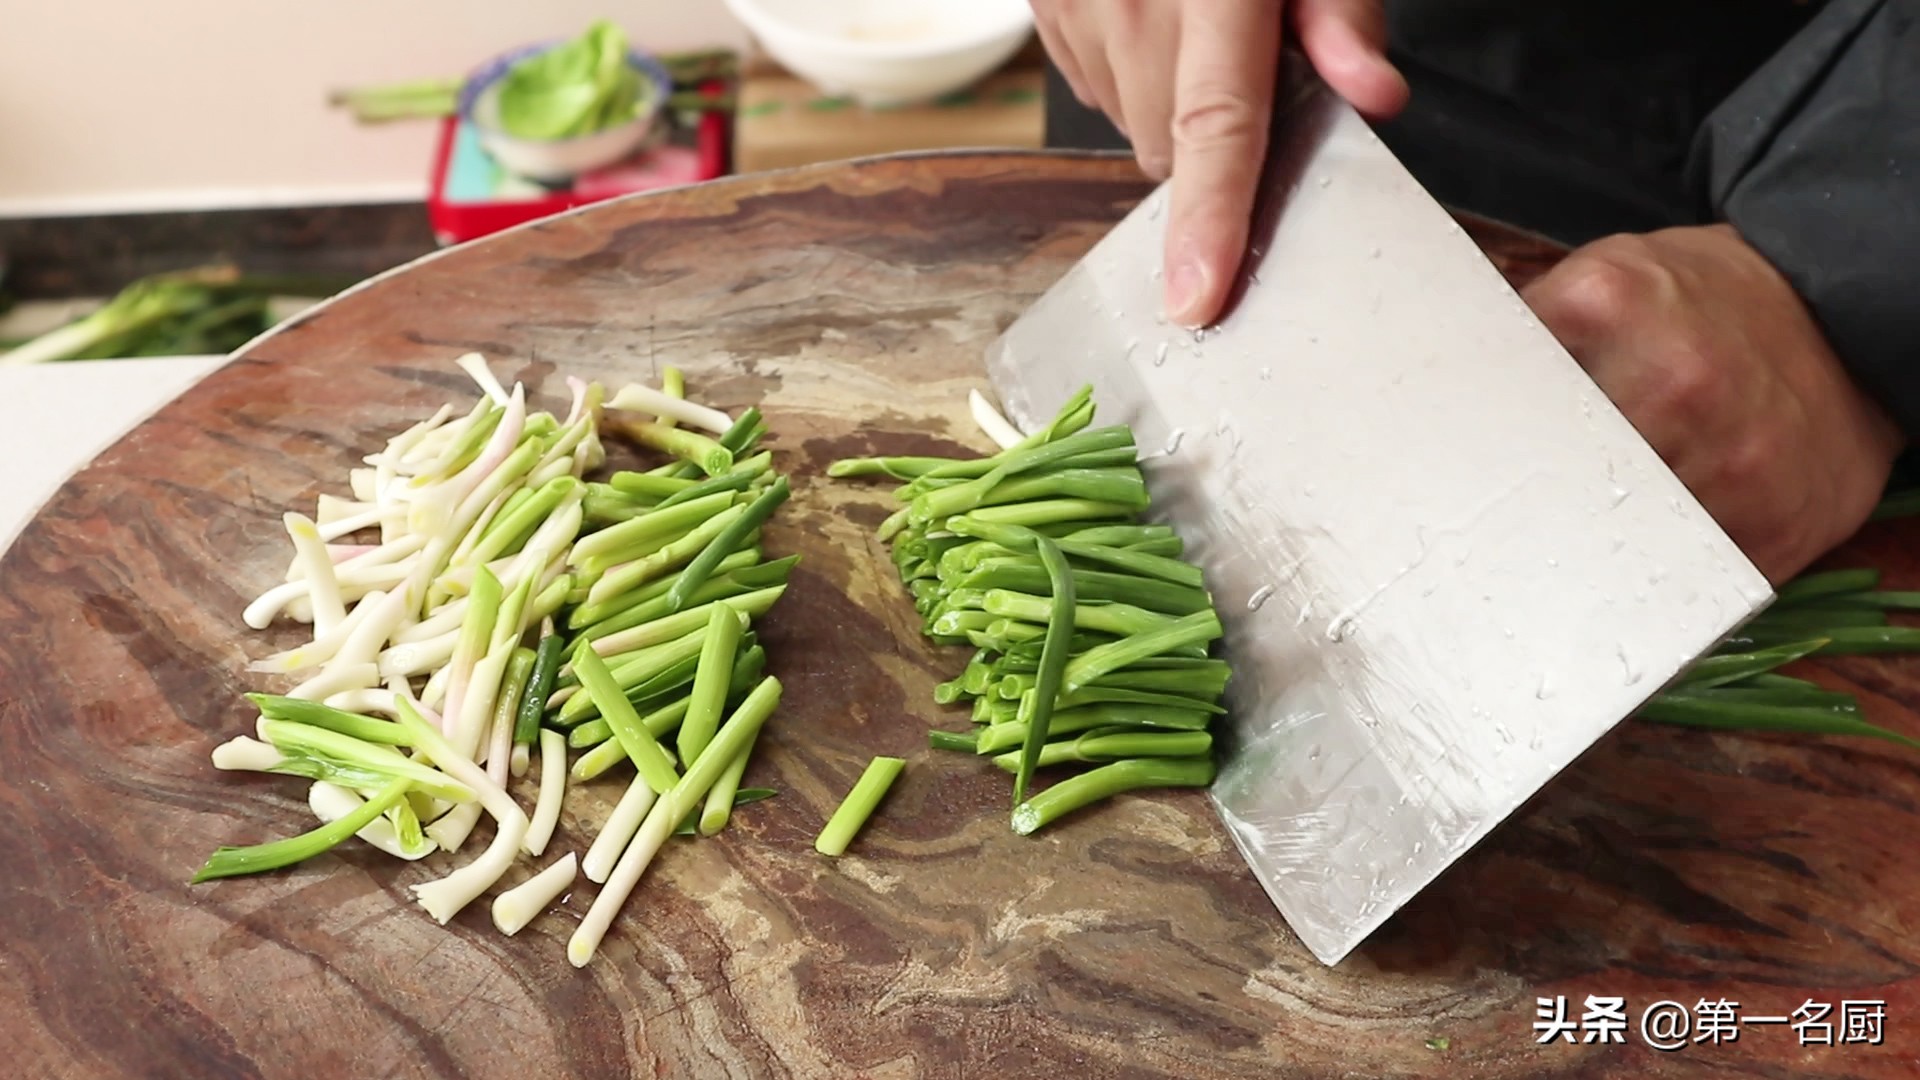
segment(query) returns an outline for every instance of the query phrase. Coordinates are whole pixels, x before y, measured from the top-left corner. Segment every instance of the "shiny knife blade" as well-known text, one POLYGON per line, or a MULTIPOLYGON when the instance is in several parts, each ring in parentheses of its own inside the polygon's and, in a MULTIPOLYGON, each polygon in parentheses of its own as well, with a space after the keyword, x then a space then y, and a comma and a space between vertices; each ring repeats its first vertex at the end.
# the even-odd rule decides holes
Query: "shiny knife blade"
POLYGON ((1480 250, 1353 111, 1295 59, 1283 75, 1275 134, 1250 252, 1228 314, 1206 335, 1185 331, 1160 318, 1165 187, 1150 195, 989 349, 990 380, 1013 422, 1032 430, 1080 386, 1093 385, 1101 423, 1129 423, 1139 437, 1158 516, 1175 526, 1204 570, 1227 629, 1225 653, 1234 668, 1225 756, 1210 797, 1243 855, 1290 926, 1323 963, 1335 964, 1592 744, 1772 599, 1770 585, 1539 321, 1480 250))

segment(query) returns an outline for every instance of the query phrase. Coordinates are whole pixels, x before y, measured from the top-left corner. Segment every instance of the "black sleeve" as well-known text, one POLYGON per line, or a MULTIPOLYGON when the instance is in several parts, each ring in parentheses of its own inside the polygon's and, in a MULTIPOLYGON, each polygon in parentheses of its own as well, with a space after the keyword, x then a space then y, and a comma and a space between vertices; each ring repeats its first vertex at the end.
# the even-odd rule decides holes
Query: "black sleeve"
POLYGON ((1882 403, 1912 438, 1920 435, 1920 0, 1830 0, 1822 12, 1710 114, 1693 147, 1691 174, 1704 191, 1713 217, 1730 222, 1789 279, 1823 326, 1828 339, 1863 389, 1882 403))

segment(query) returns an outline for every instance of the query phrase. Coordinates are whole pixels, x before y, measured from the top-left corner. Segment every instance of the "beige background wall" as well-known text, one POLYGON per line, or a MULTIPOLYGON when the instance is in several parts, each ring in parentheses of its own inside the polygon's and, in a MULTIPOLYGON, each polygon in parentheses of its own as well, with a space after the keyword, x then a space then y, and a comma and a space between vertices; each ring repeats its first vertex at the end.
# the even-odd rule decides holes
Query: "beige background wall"
POLYGON ((331 88, 458 74, 496 52, 541 38, 576 33, 601 14, 619 20, 642 47, 661 51, 746 41, 742 31, 717 0, 341 0, 9 0, 0 23, 0 217, 423 198, 435 129, 428 123, 363 129, 324 102, 331 88))

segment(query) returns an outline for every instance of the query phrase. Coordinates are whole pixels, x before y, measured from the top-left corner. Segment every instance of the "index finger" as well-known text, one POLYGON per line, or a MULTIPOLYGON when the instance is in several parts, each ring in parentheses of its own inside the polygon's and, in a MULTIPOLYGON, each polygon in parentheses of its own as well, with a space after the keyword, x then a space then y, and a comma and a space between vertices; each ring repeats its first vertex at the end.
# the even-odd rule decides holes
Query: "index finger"
POLYGON ((1281 4, 1273 0, 1218 0, 1209 5, 1189 5, 1181 26, 1175 79, 1171 197, 1166 250, 1166 299, 1169 317, 1186 326, 1204 326, 1218 315, 1245 250, 1251 213, 1266 151, 1280 43, 1281 4))

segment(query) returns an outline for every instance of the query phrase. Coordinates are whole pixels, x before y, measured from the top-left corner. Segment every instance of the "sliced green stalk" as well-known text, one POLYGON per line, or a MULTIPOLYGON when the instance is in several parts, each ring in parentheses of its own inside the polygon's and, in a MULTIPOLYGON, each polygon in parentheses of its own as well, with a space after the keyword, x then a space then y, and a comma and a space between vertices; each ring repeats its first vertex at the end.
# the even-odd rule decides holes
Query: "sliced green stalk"
POLYGON ((757 740, 757 736, 737 753, 706 794, 698 824, 699 835, 710 836, 718 834, 727 825, 739 791, 739 786, 757 740))
MULTIPOLYGON (((1008 504, 1049 499, 1079 499, 1125 505, 1137 512, 1147 508, 1151 504, 1143 476, 1136 467, 1129 466, 1124 468, 1070 469, 1034 473, 1003 481, 980 498, 974 507, 1002 506, 1008 504)), ((949 513, 941 517, 931 517, 926 520, 941 520, 955 515, 949 513)))
POLYGON ((501 587, 497 578, 483 566, 476 569, 453 659, 448 670, 447 695, 442 714, 450 733, 465 737, 467 702, 469 688, 490 647, 492 635, 501 600, 501 587))
POLYGON ((1224 714, 1226 710, 1214 701, 1185 695, 1166 694, 1108 686, 1097 680, 1092 684, 1062 694, 1056 704, 1057 709, 1074 709, 1090 706, 1104 706, 1146 708, 1164 708, 1185 711, 1198 711, 1215 715, 1224 714))
POLYGON ((575 583, 572 575, 563 573, 534 596, 528 607, 526 619, 529 624, 538 624, 554 616, 565 603, 575 583))
MULTIPOLYGON (((1124 604, 1079 604, 1069 614, 1075 627, 1124 637, 1128 635, 1162 627, 1173 621, 1172 617, 1124 604)), ((997 589, 986 591, 982 601, 983 608, 989 615, 1018 619, 1047 626, 1055 615, 1057 605, 1037 596, 997 589)), ((1065 578, 1068 589, 1073 586, 1070 572, 1065 578)))
POLYGON ((1018 759, 1013 801, 1016 806, 1025 800, 1028 785, 1048 736, 1050 720, 1070 657, 1070 645, 1075 626, 1076 603, 1073 577, 1064 554, 1050 538, 1036 537, 1036 547, 1049 579, 1052 596, 1052 609, 1045 636, 1036 680, 1035 703, 1027 718, 1028 731, 1018 759))
POLYGON ((468 562, 483 566, 495 559, 514 552, 563 501, 579 486, 580 482, 571 476, 562 476, 543 485, 517 506, 501 511, 468 556, 468 562))
POLYGON ((614 568, 593 585, 588 594, 587 604, 605 604, 615 600, 622 594, 685 565, 698 556, 750 512, 750 506, 734 505, 716 513, 691 531, 658 549, 614 568))
MULTIPOLYGON (((334 766, 338 777, 352 775, 355 770, 376 777, 408 780, 410 784, 437 797, 457 802, 471 801, 476 794, 464 784, 395 750, 392 746, 366 742, 323 728, 263 717, 259 722, 260 736, 282 754, 292 758, 308 758, 334 766)), ((344 783, 350 787, 362 787, 366 784, 344 783)), ((330 776, 314 778, 339 781, 330 776)))
POLYGON ((497 929, 509 936, 514 935, 561 895, 572 883, 576 874, 576 855, 569 853, 521 884, 499 894, 491 905, 492 920, 497 929))
POLYGON ((590 962, 604 934, 673 829, 691 812, 736 756, 748 745, 777 706, 782 692, 779 681, 767 676, 739 706, 701 756, 674 787, 656 801, 631 844, 627 845, 613 871, 568 943, 569 961, 579 968, 590 962))
POLYGON ((494 730, 504 727, 511 737, 517 739, 519 713, 536 658, 535 650, 516 646, 509 655, 494 705, 494 730))
POLYGON ((850 792, 832 815, 815 842, 816 852, 832 857, 841 856, 905 767, 904 759, 878 756, 871 760, 850 792))
MULTIPOLYGON (((572 773, 574 779, 583 781, 595 778, 620 762, 627 760, 625 749, 616 739, 611 738, 611 729, 601 721, 594 721, 603 731, 591 744, 592 749, 576 760, 572 773)), ((687 698, 683 697, 649 712, 641 717, 641 723, 658 741, 683 721, 689 703, 687 698)), ((582 724, 573 734, 584 734, 590 725, 582 724)), ((577 747, 583 745, 570 739, 569 744, 577 747)))
POLYGON ((1054 499, 1032 502, 980 507, 964 515, 975 521, 990 524, 1009 524, 1030 526, 1050 523, 1102 521, 1126 517, 1135 510, 1131 505, 1082 499, 1054 499))
POLYGON ((323 728, 365 742, 399 746, 412 745, 403 727, 392 721, 336 709, 317 702, 261 693, 249 693, 244 696, 257 707, 262 717, 323 728))
POLYGON ((737 457, 750 451, 764 435, 767 429, 760 411, 755 407, 748 407, 720 437, 719 444, 737 457))
MULTIPOLYGON (((660 617, 668 612, 663 599, 679 576, 675 573, 638 587, 631 592, 604 604, 590 604, 583 601, 568 617, 567 623, 570 630, 584 631, 591 627, 599 631, 595 636, 629 628, 660 617), (656 602, 658 610, 649 609, 644 618, 634 621, 630 618, 609 629, 603 629, 597 624, 605 624, 624 616, 634 608, 656 602)), ((716 579, 742 570, 772 564, 761 564, 758 550, 736 551, 716 567, 716 579)), ((785 584, 781 581, 771 584, 785 584)))
MULTIPOLYGON (((1137 728, 1166 731, 1205 731, 1210 715, 1196 710, 1104 704, 1069 708, 1057 707, 1050 720, 1050 734, 1056 736, 1110 728, 1137 728)), ((1022 746, 1029 729, 1026 723, 1015 717, 1005 722, 995 722, 979 733, 972 748, 980 755, 997 754, 1022 746)))
MULTIPOLYGON (((1198 568, 1174 558, 1169 558, 1123 547, 1087 541, 1074 536, 1055 539, 1063 551, 1070 556, 1105 565, 1129 572, 1195 588, 1204 587, 1203 574, 1198 568)), ((1034 538, 1041 534, 1021 526, 995 524, 961 516, 953 524, 966 535, 975 536, 1013 552, 1025 553, 1033 551, 1034 538)), ((967 568, 977 566, 980 558, 972 558, 967 568)))
MULTIPOLYGON (((1055 422, 1016 445, 986 459, 992 469, 970 482, 985 491, 1005 477, 1058 465, 1077 456, 1133 446, 1133 436, 1129 429, 1119 425, 1091 430, 1083 430, 1092 417, 1093 409, 1089 403, 1083 406, 1070 405, 1057 416, 1055 422)), ((972 471, 975 462, 968 461, 933 469, 901 490, 902 498, 914 499, 932 489, 932 481, 950 478, 972 471)))
POLYGON ((743 537, 749 532, 759 528, 771 515, 775 509, 789 497, 790 487, 785 477, 781 477, 750 504, 745 514, 735 520, 713 539, 703 551, 692 560, 668 594, 669 607, 676 611, 689 606, 691 597, 706 581, 723 558, 741 546, 743 537))
MULTIPOLYGON (((704 632, 696 631, 672 642, 640 651, 633 659, 612 668, 613 680, 623 692, 637 687, 681 662, 698 656, 704 636, 704 632)), ((560 726, 570 726, 600 713, 600 707, 589 694, 570 694, 561 704, 557 722, 560 726)), ((580 654, 592 651, 576 644, 573 671, 578 676, 580 654)), ((555 699, 566 692, 556 691, 555 699)))
MULTIPOLYGON (((898 456, 839 460, 828 465, 827 476, 834 478, 850 478, 874 476, 884 476, 903 481, 913 479, 939 468, 962 463, 959 459, 931 457, 898 456)), ((969 464, 978 464, 978 475, 983 475, 992 468, 990 459, 983 458, 969 464)))
POLYGON ((593 649, 605 657, 674 640, 704 626, 716 608, 729 608, 750 620, 765 614, 786 591, 784 585, 705 603, 626 630, 590 639, 593 649))
POLYGON ((1232 671, 1226 663, 1217 661, 1205 668, 1141 669, 1131 667, 1101 676, 1088 686, 1180 696, 1206 701, 1216 700, 1224 693, 1232 671))
POLYGON ((542 855, 554 832, 563 802, 567 779, 566 740, 561 734, 550 729, 543 729, 539 735, 540 759, 540 781, 535 806, 527 832, 522 842, 522 850, 535 858, 542 855))
POLYGON ((1194 758, 1146 758, 1122 760, 1099 766, 1056 783, 1015 808, 1012 815, 1012 829, 1020 835, 1030 835, 1074 811, 1128 791, 1157 788, 1186 787, 1204 787, 1212 784, 1215 774, 1215 764, 1211 756, 1194 758))
POLYGON ((607 486, 617 493, 652 500, 665 500, 694 486, 698 481, 627 471, 613 473, 607 486))
POLYGON ((605 527, 626 522, 649 512, 653 504, 626 495, 601 485, 590 484, 582 502, 583 517, 586 524, 598 527, 605 527))
MULTIPOLYGON (((745 788, 736 790, 730 800, 729 812, 734 809, 777 796, 778 792, 771 789, 759 788, 745 788)), ((704 803, 688 815, 674 831, 674 835, 685 836, 700 835, 700 819, 704 812, 704 803)), ((712 800, 712 790, 708 794, 708 801, 712 800)), ((725 773, 720 780, 725 781, 725 773)), ((722 781, 715 781, 717 786, 722 781)))
POLYGON ((566 652, 566 641, 557 634, 548 634, 539 644, 516 707, 514 741, 525 746, 534 742, 566 652))
POLYGON ((1167 652, 1175 648, 1211 642, 1221 636, 1223 629, 1217 614, 1209 609, 1177 619, 1166 626, 1135 634, 1115 642, 1097 647, 1077 657, 1067 666, 1062 684, 1068 692, 1080 689, 1102 676, 1125 667, 1136 661, 1167 652))
MULTIPOLYGON (((724 413, 699 406, 693 406, 685 401, 684 373, 678 367, 668 366, 662 370, 660 394, 681 403, 681 407, 697 409, 706 416, 702 417, 707 423, 718 423, 717 431, 724 431, 732 422, 724 413)), ((662 426, 673 427, 678 423, 677 416, 664 412, 655 418, 662 426)), ((615 399, 608 407, 620 407, 617 393, 615 399)))
POLYGON ((408 779, 396 778, 387 782, 369 799, 354 811, 301 835, 267 843, 243 847, 224 846, 217 849, 190 880, 194 884, 216 879, 257 873, 293 865, 333 848, 366 827, 404 799, 411 783, 408 779))
MULTIPOLYGON (((1073 576, 1077 596, 1082 604, 1094 601, 1125 604, 1168 615, 1187 615, 1211 609, 1211 600, 1204 590, 1123 574, 1074 569, 1073 576)), ((1040 596, 1050 594, 1049 579, 1037 559, 1024 556, 1016 559, 989 560, 957 582, 958 587, 986 591, 997 589, 1040 596)))
POLYGON ((629 783, 622 796, 590 845, 582 863, 582 870, 591 882, 604 883, 613 870, 622 852, 631 841, 659 797, 644 778, 636 775, 629 783))
POLYGON ((737 493, 748 489, 756 474, 736 467, 733 471, 701 481, 662 500, 654 509, 665 509, 719 492, 730 492, 737 493))
POLYGON ((736 494, 723 491, 661 511, 655 510, 583 537, 574 546, 569 559, 577 563, 590 558, 613 555, 622 551, 635 550, 645 554, 689 531, 734 502, 736 494))
MULTIPOLYGON (((1165 757, 1176 758, 1195 757, 1211 752, 1211 736, 1205 732, 1143 732, 1103 733, 1096 731, 1073 739, 1046 743, 1039 756, 1035 767, 1049 767, 1065 763, 1110 761, 1130 758, 1165 757)), ((1022 753, 1008 752, 994 756, 994 763, 1005 771, 1016 772, 1022 765, 1022 753)))
POLYGON ((975 732, 952 732, 935 729, 929 732, 929 745, 932 749, 972 753, 976 752, 976 741, 978 737, 975 732))
POLYGON ((656 793, 664 793, 674 787, 680 777, 671 760, 655 738, 641 723, 639 716, 603 660, 589 648, 578 648, 574 654, 573 664, 586 696, 592 700, 642 777, 656 793))
POLYGON ((677 745, 683 764, 691 764, 699 757, 717 730, 730 684, 733 667, 744 629, 743 620, 737 613, 721 604, 715 604, 706 623, 704 640, 697 664, 688 710, 678 732, 677 745))
POLYGON ((457 440, 449 444, 440 459, 431 466, 416 475, 416 482, 443 479, 457 475, 479 458, 507 413, 507 409, 488 400, 483 400, 484 410, 472 424, 468 425, 457 440))
POLYGON ((733 453, 713 439, 699 433, 678 428, 668 428, 656 423, 608 418, 604 421, 605 426, 643 445, 672 455, 694 466, 710 477, 724 473, 733 466, 733 453))
MULTIPOLYGON (((637 686, 628 692, 631 700, 650 700, 689 687, 698 671, 697 655, 675 664, 672 668, 637 686)), ((741 652, 734 666, 736 686, 744 669, 751 668, 756 674, 764 664, 764 650, 757 642, 756 637, 751 631, 741 638, 741 652)))

